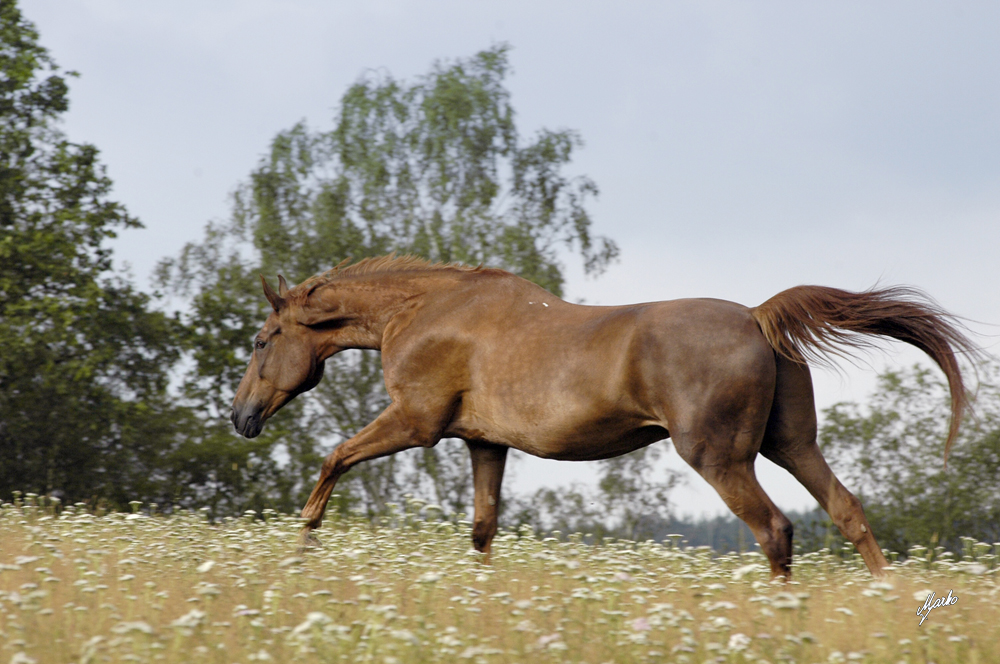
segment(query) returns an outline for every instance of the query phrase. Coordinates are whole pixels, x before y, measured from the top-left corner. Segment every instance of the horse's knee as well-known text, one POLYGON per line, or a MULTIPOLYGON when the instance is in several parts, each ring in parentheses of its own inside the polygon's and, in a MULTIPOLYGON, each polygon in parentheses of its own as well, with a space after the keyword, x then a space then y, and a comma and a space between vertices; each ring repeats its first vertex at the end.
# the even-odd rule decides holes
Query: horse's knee
POLYGON ((335 451, 334 453, 325 458, 321 467, 321 478, 324 478, 333 475, 337 472, 339 465, 339 459, 335 451))

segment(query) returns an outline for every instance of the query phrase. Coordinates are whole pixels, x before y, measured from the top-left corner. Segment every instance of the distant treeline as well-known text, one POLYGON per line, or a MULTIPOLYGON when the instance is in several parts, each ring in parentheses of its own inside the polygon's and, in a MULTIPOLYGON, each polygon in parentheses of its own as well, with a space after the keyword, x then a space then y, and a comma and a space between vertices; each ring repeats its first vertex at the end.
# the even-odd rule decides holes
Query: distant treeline
MULTIPOLYGON (((683 545, 692 547, 707 546, 720 553, 753 551, 757 549, 756 540, 747 525, 733 515, 720 515, 715 517, 687 518, 666 520, 655 528, 652 537, 655 541, 675 540, 683 545)), ((823 548, 840 549, 845 541, 826 513, 818 508, 810 511, 791 510, 784 513, 792 521, 794 529, 794 542, 796 551, 815 551, 823 548)))

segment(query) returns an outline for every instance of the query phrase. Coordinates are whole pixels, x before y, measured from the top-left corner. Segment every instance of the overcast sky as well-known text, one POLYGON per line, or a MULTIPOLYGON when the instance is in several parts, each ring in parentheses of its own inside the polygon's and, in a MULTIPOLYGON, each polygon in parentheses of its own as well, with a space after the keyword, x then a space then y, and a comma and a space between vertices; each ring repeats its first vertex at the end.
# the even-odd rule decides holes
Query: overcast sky
MULTIPOLYGON (((980 342, 996 351, 997 324, 1000 318, 1000 43, 1000 4, 993 2, 669 2, 591 3, 577 2, 228 1, 22 0, 22 9, 61 66, 82 73, 71 84, 71 108, 64 127, 71 140, 96 144, 115 184, 114 195, 147 225, 116 242, 117 257, 129 261, 142 287, 157 260, 200 238, 206 221, 227 216, 227 195, 254 167, 275 134, 304 118, 315 129, 329 128, 341 94, 367 69, 383 69, 402 79, 425 73, 435 59, 466 57, 499 41, 512 45, 510 89, 523 136, 543 127, 578 129, 586 143, 572 167, 596 180, 602 195, 592 207, 597 232, 614 238, 622 248, 621 261, 599 279, 583 279, 577 263, 568 262, 568 297, 602 305, 707 295, 755 305, 787 287, 807 282, 859 290, 877 283, 918 285, 951 311, 973 320, 980 342)), ((913 364, 921 354, 894 344, 886 355, 838 374, 815 371, 820 408, 845 399, 860 400, 873 387, 876 370, 913 364)), ((516 468, 518 490, 592 476, 590 465, 522 460, 516 468)), ((816 504, 790 476, 761 459, 757 466, 763 485, 781 507, 802 509, 816 504)), ((674 494, 681 514, 722 513, 726 508, 707 485, 691 472, 687 486, 674 494)))

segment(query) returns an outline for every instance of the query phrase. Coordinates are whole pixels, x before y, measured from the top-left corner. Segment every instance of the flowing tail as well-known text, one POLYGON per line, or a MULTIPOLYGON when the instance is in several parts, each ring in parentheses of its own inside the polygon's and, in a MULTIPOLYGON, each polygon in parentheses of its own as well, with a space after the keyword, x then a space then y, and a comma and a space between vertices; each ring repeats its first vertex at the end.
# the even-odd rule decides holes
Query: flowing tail
POLYGON ((754 309, 752 313, 766 338, 775 351, 791 360, 802 363, 810 360, 829 365, 825 353, 849 358, 851 349, 871 348, 874 344, 860 335, 876 335, 893 338, 916 346, 932 358, 946 375, 951 395, 951 423, 945 446, 945 461, 956 437, 963 417, 969 405, 967 391, 956 355, 962 353, 976 358, 980 352, 965 335, 959 323, 921 291, 907 287, 893 287, 856 293, 822 286, 799 286, 781 292, 754 309))

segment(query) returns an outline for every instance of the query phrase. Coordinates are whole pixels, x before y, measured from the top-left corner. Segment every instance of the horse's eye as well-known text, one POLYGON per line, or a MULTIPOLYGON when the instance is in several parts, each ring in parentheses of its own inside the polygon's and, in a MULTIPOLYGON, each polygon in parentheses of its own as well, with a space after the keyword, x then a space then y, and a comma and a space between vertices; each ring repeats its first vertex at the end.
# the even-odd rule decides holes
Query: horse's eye
POLYGON ((254 345, 256 349, 260 350, 264 348, 267 344, 267 342, 263 340, 259 339, 257 340, 256 340, 254 345))

